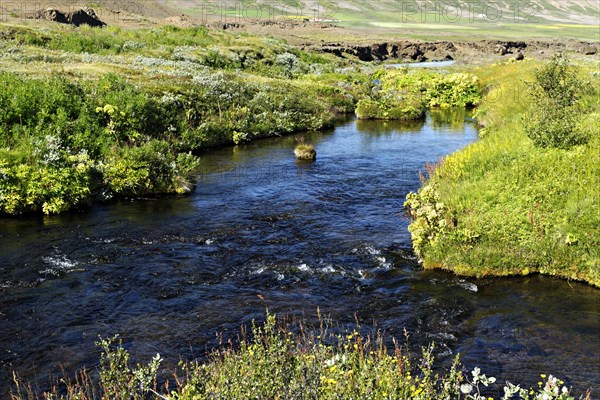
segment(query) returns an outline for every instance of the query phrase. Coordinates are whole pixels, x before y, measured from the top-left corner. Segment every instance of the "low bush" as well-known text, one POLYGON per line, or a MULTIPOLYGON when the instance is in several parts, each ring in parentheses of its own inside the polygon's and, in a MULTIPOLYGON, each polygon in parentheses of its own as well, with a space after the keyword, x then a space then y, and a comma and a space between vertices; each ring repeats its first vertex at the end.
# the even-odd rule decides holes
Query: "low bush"
POLYGON ((297 159, 302 160, 315 160, 317 155, 313 145, 304 143, 300 143, 302 144, 297 145, 294 151, 294 155, 295 154, 297 159))
POLYGON ((545 147, 569 148, 573 146, 586 143, 590 138, 581 131, 576 129, 577 124, 586 111, 580 101, 584 88, 584 81, 580 79, 575 69, 570 64, 569 60, 563 54, 553 57, 550 62, 535 71, 535 79, 531 86, 531 93, 533 100, 532 106, 523 119, 525 131, 536 146, 545 147))
POLYGON ((60 400, 90 399, 162 399, 175 400, 232 399, 307 399, 324 400, 342 399, 489 400, 494 398, 483 394, 485 390, 503 393, 501 400, 520 399, 574 400, 565 384, 550 374, 537 389, 528 389, 508 383, 501 387, 496 384, 496 378, 485 376, 478 367, 468 374, 463 373, 457 357, 444 373, 436 372, 432 346, 423 349, 420 357, 412 356, 398 344, 389 352, 381 336, 362 336, 356 331, 335 335, 323 328, 316 334, 304 328, 297 335, 278 323, 274 315, 267 314, 265 325, 254 324, 248 335, 243 332, 238 344, 214 351, 205 362, 181 363, 182 369, 163 385, 158 384, 162 358, 158 353, 148 364, 131 366, 129 354, 116 339, 101 340, 98 344, 102 350, 98 381, 85 371, 78 373, 75 379, 62 378, 59 384, 47 393, 37 393, 29 386, 16 379, 12 400, 47 398, 60 400))
POLYGON ((477 77, 465 73, 447 74, 432 72, 417 72, 406 69, 399 70, 381 70, 374 73, 373 78, 374 86, 371 95, 359 101, 356 110, 358 118, 367 119, 412 120, 422 118, 427 107, 439 107, 443 108, 456 107, 469 107, 478 104, 480 100, 480 92, 477 77))

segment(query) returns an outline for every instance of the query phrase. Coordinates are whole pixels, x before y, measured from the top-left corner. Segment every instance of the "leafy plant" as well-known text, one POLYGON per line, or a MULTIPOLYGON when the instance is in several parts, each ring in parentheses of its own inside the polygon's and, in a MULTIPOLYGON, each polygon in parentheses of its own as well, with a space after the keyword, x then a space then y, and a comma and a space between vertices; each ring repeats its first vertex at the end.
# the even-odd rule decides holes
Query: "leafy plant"
MULTIPOLYGON (((159 399, 164 400, 253 399, 307 399, 330 400, 345 398, 355 399, 472 400, 494 399, 482 394, 482 387, 505 393, 501 400, 512 400, 517 395, 523 400, 573 400, 569 389, 559 380, 551 376, 537 390, 525 389, 510 383, 499 387, 495 378, 486 376, 476 367, 470 377, 463 373, 457 356, 445 372, 436 372, 433 345, 422 349, 420 354, 411 355, 395 341, 391 351, 386 347, 381 336, 370 337, 355 330, 334 334, 324 322, 315 332, 303 326, 299 333, 295 333, 279 323, 275 315, 267 313, 264 324, 253 323, 250 332, 243 331, 240 341, 216 350, 203 362, 180 363, 181 369, 162 385, 157 385, 161 357, 157 354, 148 364, 132 366, 129 354, 117 337, 99 341, 102 351, 99 368, 100 382, 90 379, 84 370, 74 381, 67 378, 61 379, 61 384, 42 396, 59 400, 91 399, 159 399)), ((38 394, 15 377, 15 389, 12 395, 13 400, 35 399, 38 394)))
POLYGON ((108 398, 118 400, 145 400, 150 392, 155 392, 156 386, 157 375, 162 359, 158 353, 147 365, 138 365, 134 368, 130 367, 129 354, 122 346, 122 341, 117 336, 107 339, 102 339, 95 344, 103 349, 100 359, 100 384, 103 393, 102 398, 108 398), (118 339, 118 346, 114 345, 118 339))
POLYGON ((580 101, 583 91, 584 83, 578 76, 577 70, 571 66, 570 62, 566 56, 561 54, 554 57, 545 65, 535 72, 535 79, 531 87, 531 93, 533 100, 533 104, 523 120, 526 133, 536 146, 545 147, 569 148, 573 146, 586 143, 590 138, 575 128, 583 115, 583 110, 580 101))

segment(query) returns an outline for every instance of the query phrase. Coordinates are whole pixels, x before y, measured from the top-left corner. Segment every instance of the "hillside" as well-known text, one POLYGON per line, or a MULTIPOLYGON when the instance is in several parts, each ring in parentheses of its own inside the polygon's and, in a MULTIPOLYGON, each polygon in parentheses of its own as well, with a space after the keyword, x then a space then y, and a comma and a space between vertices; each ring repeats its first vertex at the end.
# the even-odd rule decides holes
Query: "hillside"
POLYGON ((415 0, 392 1, 350 0, 319 2, 296 0, 283 0, 276 2, 263 0, 244 2, 229 0, 221 2, 206 2, 198 0, 134 0, 125 2, 114 0, 97 0, 92 3, 79 0, 59 0, 46 3, 42 2, 29 4, 0 2, 0 21, 28 18, 35 11, 49 7, 64 9, 74 9, 91 4, 102 19, 110 25, 145 26, 168 23, 177 25, 214 24, 230 23, 229 27, 242 28, 250 33, 264 34, 307 41, 356 40, 413 38, 425 40, 447 38, 468 40, 475 34, 480 38, 508 38, 517 39, 534 38, 552 40, 568 38, 600 42, 600 4, 593 0, 537 0, 529 3, 501 0, 492 2, 415 0), (305 22, 300 26, 285 24, 295 21, 305 22))

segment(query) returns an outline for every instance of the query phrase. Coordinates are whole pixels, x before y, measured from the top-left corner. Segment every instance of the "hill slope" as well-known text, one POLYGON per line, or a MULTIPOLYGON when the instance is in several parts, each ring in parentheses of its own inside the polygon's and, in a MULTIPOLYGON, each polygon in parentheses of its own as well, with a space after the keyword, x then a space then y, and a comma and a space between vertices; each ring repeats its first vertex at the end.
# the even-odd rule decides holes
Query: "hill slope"
POLYGON ((595 0, 535 0, 530 2, 506 0, 483 1, 465 0, 348 0, 315 2, 307 0, 253 0, 241 2, 232 0, 209 2, 201 0, 97 0, 92 3, 81 0, 56 0, 24 4, 0 2, 0 21, 13 17, 23 18, 35 11, 49 7, 73 9, 86 5, 93 5, 100 17, 110 24, 155 24, 183 14, 191 18, 193 23, 216 22, 252 23, 288 19, 304 19, 321 22, 326 21, 347 27, 367 29, 369 33, 399 34, 405 37, 427 38, 452 36, 472 39, 473 35, 488 37, 537 38, 569 37, 573 38, 600 41, 600 4, 595 0))

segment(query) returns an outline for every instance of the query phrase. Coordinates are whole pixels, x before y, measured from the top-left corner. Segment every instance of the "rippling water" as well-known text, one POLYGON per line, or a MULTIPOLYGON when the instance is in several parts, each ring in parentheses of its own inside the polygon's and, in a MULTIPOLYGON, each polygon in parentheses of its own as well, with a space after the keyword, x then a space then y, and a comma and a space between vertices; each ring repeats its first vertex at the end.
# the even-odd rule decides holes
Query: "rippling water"
POLYGON ((260 141, 243 146, 214 150, 204 155, 195 195, 97 205, 87 211, 56 216, 0 220, 0 397, 5 397, 13 370, 43 387, 62 368, 69 370, 96 365, 99 353, 93 342, 99 337, 120 333, 127 348, 142 361, 159 352, 171 366, 182 358, 201 357, 218 344, 217 333, 233 337, 244 323, 264 318, 265 305, 256 294, 263 295, 270 310, 281 314, 300 316, 314 322, 317 307, 341 324, 353 324, 356 318, 393 336, 402 336, 405 327, 415 347, 435 340, 441 360, 447 362, 459 352, 468 368, 480 366, 484 372, 505 380, 536 384, 539 373, 555 373, 579 388, 600 389, 600 308, 598 291, 585 285, 538 277, 486 280, 463 279, 443 272, 421 271, 410 252, 410 238, 401 208, 405 195, 419 187, 419 172, 429 163, 476 140, 476 129, 462 114, 448 119, 435 114, 416 124, 350 121, 329 132, 304 134, 317 148, 318 158, 315 163, 298 163, 293 159, 294 137, 260 141))

